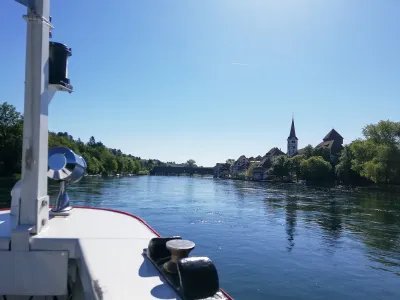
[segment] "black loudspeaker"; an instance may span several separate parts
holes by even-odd
[[[57,87],[61,90],[67,90],[72,91],[72,86],[68,78],[68,57],[72,55],[71,48],[69,48],[65,45],[61,43],[53,42],[49,42],[49,84]]]

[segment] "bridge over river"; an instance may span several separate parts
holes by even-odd
[[[189,174],[190,176],[197,175],[213,175],[214,173],[214,169],[210,167],[175,167],[171,166],[165,167],[156,166],[150,171],[150,175],[177,175],[177,176],[185,174]]]

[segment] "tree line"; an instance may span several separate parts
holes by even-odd
[[[155,166],[165,166],[174,162],[166,163],[156,159],[143,159],[124,153],[119,149],[114,149],[106,147],[102,142],[96,140],[93,136],[85,143],[79,139],[75,139],[66,132],[49,132],[49,147],[64,146],[70,149],[84,158],[87,163],[87,174],[113,174],[117,173],[146,174]],[[18,112],[14,106],[4,102],[0,106],[0,177],[8,177],[21,172],[22,145],[23,127],[23,118],[22,114]],[[189,162],[194,164],[194,161]]]
[[[293,157],[282,156],[278,157],[274,163],[264,166],[273,175],[282,178],[287,176],[297,180],[302,179],[312,183],[323,183],[336,181],[345,185],[363,185],[371,183],[383,184],[400,184],[400,122],[395,122],[387,120],[365,126],[362,131],[364,138],[357,139],[344,147],[338,156],[332,156],[329,149],[323,148],[314,148],[310,145],[306,146],[303,150],[301,154]],[[258,163],[253,163],[248,170],[248,176],[252,176],[252,172]]]
[[[297,180],[302,179],[316,183],[336,180],[343,184],[359,185],[371,182],[375,183],[400,184],[400,122],[393,122],[388,120],[365,126],[362,131],[364,137],[345,145],[339,156],[333,157],[328,149],[320,148],[314,148],[310,145],[306,146],[300,155],[292,157],[281,156],[273,163],[263,166],[272,174],[278,177],[289,176]],[[92,136],[87,143],[73,137],[66,132],[49,132],[49,147],[60,146],[68,147],[86,160],[88,167],[87,174],[113,174],[118,173],[147,174],[155,166],[172,166],[181,165],[174,162],[165,162],[155,159],[144,159],[123,153],[118,149],[107,148],[102,142],[98,141]],[[23,122],[23,117],[14,106],[5,102],[0,105],[0,177],[9,176],[20,173],[21,169]],[[259,164],[252,164],[247,171],[247,175],[251,176],[254,169]],[[197,163],[191,159],[182,165],[194,167]]]

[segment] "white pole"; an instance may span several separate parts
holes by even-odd
[[[48,165],[48,105],[50,101],[50,94],[47,89],[48,85],[49,34],[50,30],[49,15],[49,0],[33,0],[31,8],[28,6],[26,19],[27,23],[26,69],[25,86],[24,118],[23,135],[22,178],[21,199],[19,221],[19,225],[27,225],[32,226],[31,233],[38,233],[42,226],[46,225],[48,221],[47,171]]]

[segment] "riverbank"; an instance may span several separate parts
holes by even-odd
[[[388,184],[381,184],[359,185],[361,186],[353,185],[348,185],[338,184],[334,181],[310,182],[308,182],[305,180],[294,181],[287,178],[281,179],[270,179],[256,180],[251,178],[229,177],[221,177],[218,179],[230,180],[245,181],[265,183],[273,183],[299,185],[301,186],[318,187],[337,189],[341,189],[363,191],[380,191],[400,193],[400,185]]]

